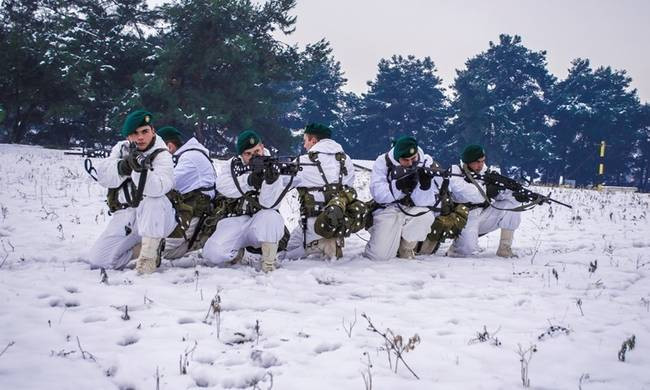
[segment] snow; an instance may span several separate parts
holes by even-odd
[[[109,219],[103,198],[106,191],[87,178],[80,156],[64,156],[62,151],[0,144],[0,389],[195,389],[199,388],[364,389],[363,375],[372,375],[373,389],[509,389],[522,388],[519,347],[537,346],[528,367],[531,389],[650,389],[650,282],[650,227],[647,220],[649,195],[626,193],[600,193],[586,190],[554,189],[555,197],[574,206],[574,210],[544,205],[526,213],[514,241],[520,257],[510,261],[495,257],[498,233],[487,234],[480,241],[485,250],[475,258],[453,259],[442,256],[448,244],[437,255],[410,260],[370,261],[361,256],[367,231],[348,239],[343,260],[328,262],[312,259],[283,263],[277,271],[265,276],[246,264],[222,269],[202,266],[196,252],[174,263],[164,261],[158,273],[141,278],[132,270],[107,272],[108,283],[100,283],[100,274],[85,263],[86,253]],[[421,341],[402,356],[419,380],[400,361],[396,373],[389,365],[382,337],[369,331],[364,312],[381,333],[389,329],[406,341],[417,333]],[[297,223],[297,204],[293,192],[281,207],[290,229]],[[635,334],[637,347],[627,352],[625,363],[616,358],[623,342]],[[368,172],[357,172],[360,197],[367,199]],[[218,317],[210,307],[217,293],[220,299]],[[490,337],[479,337],[485,328]],[[594,273],[588,270],[597,261]]]

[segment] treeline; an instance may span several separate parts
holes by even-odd
[[[467,60],[464,70],[459,70],[450,91],[446,91],[431,59],[397,55],[379,61],[377,73],[367,92],[359,95],[343,91],[347,80],[326,39],[303,47],[289,46],[276,39],[279,31],[290,35],[297,21],[290,15],[296,0],[270,0],[261,5],[248,0],[179,0],[151,10],[144,0],[3,0],[0,16],[0,142],[68,145],[76,140],[89,144],[115,142],[124,116],[135,107],[145,107],[156,113],[156,124],[171,125],[195,135],[216,152],[230,151],[237,132],[252,127],[264,135],[267,144],[284,151],[297,152],[300,143],[294,131],[313,121],[330,124],[351,156],[372,159],[389,148],[393,136],[414,134],[433,155],[446,165],[455,161],[466,143],[482,143],[488,150],[490,163],[519,174],[551,182],[562,176],[584,185],[595,182],[599,142],[606,141],[605,179],[608,184],[632,184],[648,189],[650,170],[650,105],[641,103],[626,72],[605,67],[593,68],[586,58],[572,61],[567,79],[559,80],[548,72],[545,52],[526,49],[519,36],[500,35],[498,42],[490,42],[486,50]]]

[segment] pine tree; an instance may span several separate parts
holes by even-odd
[[[601,141],[606,142],[606,182],[619,184],[626,182],[625,175],[629,172],[635,138],[634,119],[640,109],[636,91],[629,88],[631,80],[624,71],[616,71],[607,66],[592,70],[588,59],[577,59],[572,62],[572,66],[566,79],[558,83],[556,92],[557,106],[554,118],[557,122],[553,128],[554,136],[557,140],[558,153],[563,164],[560,169],[565,178],[577,180],[579,184],[595,183],[599,159],[598,154]]]
[[[458,71],[454,84],[455,96],[453,103],[455,116],[452,128],[452,137],[451,142],[458,156],[465,145],[479,143],[485,147],[489,162],[505,169],[516,166],[531,175],[541,166],[545,166],[547,160],[554,159],[552,145],[554,141],[549,135],[550,92],[555,78],[546,69],[545,51],[534,52],[524,47],[519,36],[500,35],[498,44],[490,42],[488,50],[466,61],[466,69]]]
[[[272,0],[260,6],[245,0],[183,0],[162,7],[161,12],[167,26],[161,36],[160,49],[154,53],[158,64],[152,74],[141,74],[137,81],[130,106],[141,105],[161,114],[156,123],[174,125],[189,134],[193,133],[209,146],[222,150],[231,149],[237,133],[250,127],[261,133],[267,146],[283,147],[291,142],[290,132],[279,125],[290,102],[296,97],[295,82],[299,57],[297,51],[278,42],[272,34],[277,27],[287,34],[291,32],[296,19],[287,14],[295,5],[295,0]]]
[[[39,0],[5,0],[0,11],[0,80],[0,101],[6,113],[4,122],[0,126],[4,127],[8,142],[19,143],[26,141],[28,132],[40,130],[50,114],[64,104],[65,99],[71,92],[68,84],[60,76],[60,69],[66,65],[56,49],[57,34],[59,30],[47,12],[43,12],[43,2]]]
[[[429,153],[435,154],[444,130],[445,121],[448,111],[448,104],[441,85],[441,79],[435,75],[435,65],[429,57],[417,59],[413,56],[394,55],[389,60],[381,59],[378,65],[379,70],[376,79],[368,83],[369,91],[363,95],[358,117],[363,119],[363,124],[358,131],[359,142],[362,147],[360,157],[373,158],[389,149],[391,140],[402,135],[411,135],[417,138],[422,147]]]
[[[322,40],[314,44],[307,45],[301,59],[301,67],[300,94],[298,102],[298,107],[300,118],[304,124],[314,122],[322,123],[334,127],[339,127],[341,120],[341,107],[344,93],[341,89],[347,81],[343,76],[340,63],[333,58],[332,49],[326,40]]]

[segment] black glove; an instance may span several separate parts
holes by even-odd
[[[122,176],[127,176],[131,175],[132,169],[129,164],[125,159],[122,159],[118,161],[117,168],[118,174]]]
[[[264,175],[265,182],[269,185],[272,184],[277,181],[280,175],[280,171],[278,166],[274,164],[271,164],[271,165],[265,168]]]
[[[414,173],[412,174],[408,174],[398,178],[395,183],[397,189],[406,194],[411,194],[417,185],[418,183],[418,174]]]
[[[524,202],[533,201],[537,199],[537,197],[532,197],[527,194],[523,192],[514,192],[513,195],[515,199],[519,202],[524,203]]]
[[[432,180],[433,176],[431,171],[426,169],[423,167],[419,167],[418,170],[418,179],[420,184],[420,188],[425,191],[430,189],[431,187]]]
[[[493,199],[498,195],[500,189],[499,188],[497,185],[489,183],[490,184],[486,184],[486,194],[488,198]]]
[[[261,188],[263,180],[264,180],[264,172],[254,171],[249,174],[247,181],[248,185],[254,188],[259,190]]]
[[[538,200],[539,198],[543,196],[543,195],[532,192],[518,191],[520,192],[513,192],[512,196],[513,195],[517,201],[518,202],[524,203],[529,202],[534,202]]]
[[[132,170],[137,172],[141,172],[145,169],[151,168],[149,166],[145,167],[146,156],[138,151],[134,151],[124,158]]]

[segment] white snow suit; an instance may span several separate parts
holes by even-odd
[[[92,268],[102,268],[121,269],[131,260],[133,247],[141,242],[142,237],[163,238],[169,235],[176,225],[175,213],[171,203],[166,195],[172,188],[174,179],[172,158],[164,142],[159,136],[155,136],[154,145],[143,154],[148,155],[158,149],[165,149],[153,159],[152,169],[148,171],[143,191],[143,198],[137,208],[129,207],[115,211],[105,230],[98,238],[90,250],[89,261]],[[95,167],[99,184],[107,188],[117,188],[130,177],[119,175],[117,167],[119,160],[126,156],[128,152],[128,141],[121,141],[113,147],[109,158],[97,161]],[[131,180],[137,185],[140,178],[140,173],[133,171],[130,176]],[[126,198],[121,190],[118,197],[121,203],[126,203]]]
[[[217,265],[233,260],[237,255],[240,249],[250,246],[259,248],[263,242],[278,243],[284,234],[284,220],[278,210],[279,202],[275,207],[270,208],[280,196],[284,188],[284,181],[280,178],[270,185],[265,182],[262,183],[258,200],[261,206],[269,209],[262,209],[251,216],[243,215],[224,218],[218,222],[214,233],[207,241],[203,249],[202,255],[208,264]],[[222,168],[217,177],[216,186],[218,192],[227,198],[237,199],[242,197],[242,193],[237,189],[234,180],[238,182],[243,194],[255,189],[247,183],[249,172],[234,178],[230,170],[233,159],[241,157],[233,157]]]
[[[343,152],[342,146],[332,139],[323,139],[313,145],[309,152],[318,152],[318,159],[329,184],[334,184],[339,183],[340,162],[336,160],[335,154]],[[288,259],[293,259],[301,257],[305,255],[303,240],[308,244],[323,237],[315,233],[314,228],[314,223],[317,217],[311,217],[307,219],[307,224],[306,241],[301,222],[292,232],[285,256]],[[293,181],[293,187],[317,187],[326,185],[317,167],[312,165],[304,165],[302,171],[298,172]],[[341,185],[353,187],[355,179],[354,170],[354,166],[351,158],[346,155],[345,166],[347,170],[347,174],[343,176]],[[312,191],[315,201],[320,202],[324,201],[324,195],[322,191]],[[307,154],[299,156],[300,163],[308,164],[312,163]]]
[[[209,150],[193,137],[182,145],[174,154],[175,165],[174,170],[174,189],[183,194],[199,189],[214,188],[216,180],[216,173],[213,165],[209,157]],[[199,217],[193,217],[185,233],[187,240],[184,238],[169,237],[165,239],[165,249],[163,253],[163,257],[171,259],[175,259],[183,256],[187,251],[188,240],[192,237],[199,221]],[[200,191],[211,198],[214,198],[215,193],[214,189]]]
[[[450,183],[451,198],[454,202],[467,204],[470,209],[466,226],[452,244],[451,249],[455,255],[466,256],[479,251],[478,237],[498,229],[516,230],[519,226],[521,221],[521,213],[497,209],[493,207],[479,207],[485,200],[475,185],[458,176],[451,176]],[[515,200],[510,190],[499,191],[495,199],[492,199],[492,204],[499,208],[514,208],[522,204]],[[464,173],[459,165],[452,165],[452,173],[457,174]],[[481,181],[477,182],[485,193],[485,186]],[[487,171],[488,167],[484,166],[481,175]]]
[[[439,184],[439,178],[434,178],[431,187],[425,191],[418,184],[410,196],[415,206],[409,207],[402,205],[398,206],[395,202],[408,196],[396,187],[395,179],[388,181],[388,167],[386,161],[386,155],[395,167],[400,163],[393,158],[393,148],[386,154],[380,155],[376,160],[372,169],[370,184],[370,191],[373,198],[377,203],[386,206],[376,210],[373,214],[373,224],[369,231],[370,238],[365,248],[364,256],[374,260],[385,260],[395,257],[399,248],[401,239],[409,242],[424,241],[435,218],[434,212],[427,208],[435,205]],[[422,149],[418,147],[418,165],[431,166],[433,162],[432,157],[424,153]],[[403,213],[400,208],[411,215],[424,214],[417,216],[410,216]]]

